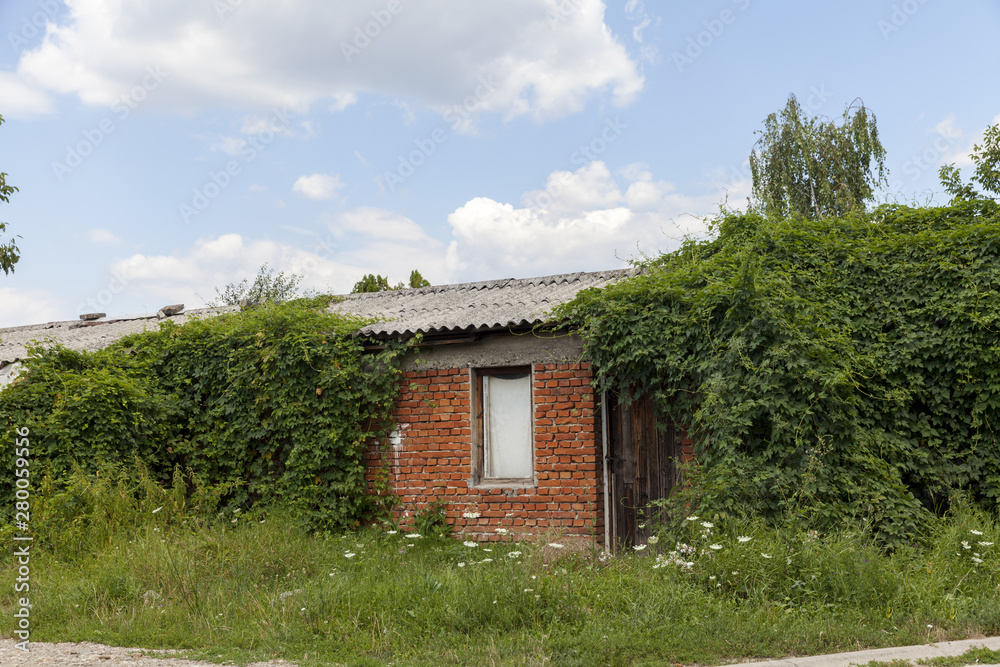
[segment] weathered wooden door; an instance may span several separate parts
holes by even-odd
[[[652,401],[647,397],[640,398],[628,405],[620,404],[617,396],[609,392],[607,396],[608,436],[608,506],[609,538],[613,549],[645,543],[649,533],[649,519],[653,518],[654,509],[648,507],[650,502],[667,496],[674,485],[679,482],[679,463],[681,459],[681,445],[678,430],[672,423],[658,429]]]

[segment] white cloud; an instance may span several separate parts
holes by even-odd
[[[246,140],[239,137],[225,136],[221,136],[210,144],[210,149],[214,151],[221,151],[233,157],[239,156],[241,152],[247,144]]]
[[[416,223],[401,215],[375,208],[359,208],[326,220],[327,232],[313,235],[313,241],[300,247],[265,239],[247,239],[236,233],[196,241],[193,245],[166,255],[136,255],[116,261],[109,267],[112,275],[120,277],[122,300],[154,304],[183,303],[192,308],[216,297],[214,288],[255,276],[260,266],[266,262],[272,269],[304,275],[301,287],[346,294],[366,272],[387,275],[392,282],[405,281],[412,269],[418,269],[430,280],[438,284],[450,282],[452,278],[444,268],[445,244],[428,236]]]
[[[112,0],[66,0],[68,14],[48,26],[41,45],[22,54],[17,70],[24,77],[53,92],[76,94],[85,104],[109,106],[145,81],[148,67],[159,68],[167,77],[143,105],[190,113],[211,107],[303,110],[318,102],[335,112],[355,103],[363,93],[406,100],[444,113],[474,96],[484,80],[492,82],[486,95],[476,98],[474,112],[489,111],[508,117],[527,115],[542,119],[579,111],[595,95],[608,95],[617,106],[632,102],[644,85],[636,64],[605,23],[603,0],[581,0],[565,19],[552,23],[549,14],[565,0],[509,0],[503,3],[450,3],[443,0],[401,3],[402,11],[391,15],[384,0],[331,3],[291,0],[280,3],[159,3]],[[219,4],[233,10],[216,13]]]
[[[215,296],[214,288],[254,276],[261,265],[304,275],[303,287],[345,294],[364,273],[386,274],[391,282],[405,281],[411,270],[417,269],[434,284],[616,268],[637,255],[675,248],[685,235],[703,235],[706,231],[704,220],[696,216],[714,213],[727,185],[713,183],[707,195],[691,196],[678,193],[673,185],[656,179],[644,164],[634,164],[613,175],[603,162],[593,162],[573,172],[554,172],[547,180],[546,189],[524,193],[520,207],[481,196],[470,200],[447,217],[453,234],[450,243],[434,238],[420,223],[401,214],[374,207],[361,207],[320,219],[327,229],[321,235],[301,228],[287,228],[299,236],[312,235],[312,240],[298,245],[231,234],[197,240],[193,245],[165,255],[135,255],[113,262],[109,268],[115,279],[114,299],[153,306],[179,302],[194,307]],[[33,314],[32,321],[44,318]]]
[[[0,287],[0,328],[33,324],[62,319],[69,319],[69,313],[62,311],[59,301],[47,291],[34,289]],[[4,338],[0,334],[0,341]]]
[[[329,199],[334,195],[337,190],[341,189],[344,185],[338,175],[318,174],[319,173],[308,176],[302,176],[297,179],[293,186],[293,191],[309,199],[318,201]]]
[[[3,108],[2,112],[5,118],[27,117],[42,114],[52,113],[55,109],[50,99],[46,93],[30,86],[17,74],[9,72],[0,71],[0,98],[3,102]]]
[[[465,279],[473,280],[508,276],[523,277],[555,273],[605,269],[621,266],[627,259],[675,247],[685,235],[703,235],[707,230],[701,217],[715,211],[724,191],[716,187],[707,195],[695,197],[679,194],[671,184],[656,180],[643,165],[630,165],[619,175],[626,185],[624,191],[603,162],[595,161],[573,172],[554,172],[547,181],[546,189],[525,193],[521,208],[484,197],[472,199],[449,216],[454,239],[449,246],[447,259],[449,270]]]
[[[122,239],[109,230],[99,228],[89,230],[84,233],[85,238],[93,244],[112,245],[121,243]]]

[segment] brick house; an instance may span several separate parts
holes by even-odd
[[[330,310],[380,319],[359,332],[377,345],[380,340],[422,338],[403,362],[403,376],[394,415],[396,427],[388,443],[373,443],[366,454],[368,485],[373,492],[381,478],[411,511],[439,499],[448,502],[448,518],[458,532],[482,539],[497,538],[496,527],[520,533],[543,533],[553,528],[568,537],[589,537],[608,547],[646,541],[637,509],[666,494],[678,478],[674,460],[691,457],[691,443],[679,429],[656,429],[649,401],[620,406],[616,398],[594,396],[592,366],[583,356],[582,341],[572,333],[547,331],[552,307],[570,301],[580,289],[605,285],[628,276],[631,271],[621,270],[450,285],[351,295]]]

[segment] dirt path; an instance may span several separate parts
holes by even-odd
[[[218,663],[172,658],[161,659],[148,656],[149,650],[133,648],[112,647],[88,642],[78,643],[30,643],[27,652],[16,648],[14,639],[0,639],[0,664],[4,667],[30,667],[41,666],[64,667],[88,667],[98,665],[112,667],[126,666],[133,667],[217,667]],[[279,660],[275,661],[253,663],[247,667],[295,667],[295,663]]]

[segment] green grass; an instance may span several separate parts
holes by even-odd
[[[412,539],[373,528],[343,535],[312,535],[279,514],[224,513],[207,520],[164,490],[128,491],[113,479],[39,499],[32,515],[37,537],[31,556],[32,641],[91,641],[153,649],[184,649],[189,657],[242,662],[280,657],[301,664],[404,665],[606,665],[709,664],[922,643],[1000,634],[1000,560],[996,551],[1000,530],[991,518],[967,509],[937,521],[919,543],[885,555],[862,533],[819,535],[778,530],[755,523],[707,526],[702,519],[688,521],[673,535],[661,534],[654,544],[613,557],[565,541],[565,549],[548,545],[560,538],[503,535],[504,541],[470,547],[458,540],[430,537]],[[17,593],[6,583],[0,586],[0,634],[11,637]],[[17,575],[11,559],[0,565],[0,581],[12,583]],[[10,528],[0,527],[0,539],[9,540]]]
[[[656,546],[612,558],[528,541],[468,547],[456,540],[425,538],[414,540],[373,530],[344,535],[311,536],[277,517],[189,527],[152,525],[106,537],[100,549],[65,560],[45,549],[32,555],[33,641],[96,641],[118,645],[190,649],[192,656],[240,661],[278,657],[311,664],[509,664],[610,665],[725,662],[730,660],[811,654],[959,638],[1000,630],[1000,569],[990,547],[975,546],[985,562],[972,565],[961,540],[992,541],[997,528],[977,522],[978,537],[959,519],[944,521],[928,547],[886,557],[855,536],[800,538],[742,525],[751,540],[740,543],[734,534],[715,532],[701,539],[691,571],[652,553]],[[15,597],[7,585],[0,598],[3,633],[10,636]],[[13,581],[13,567],[4,566],[0,579]]]

